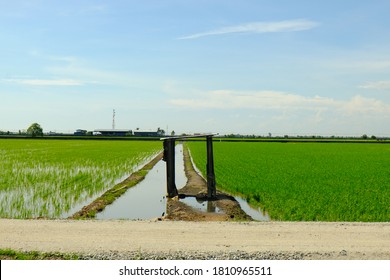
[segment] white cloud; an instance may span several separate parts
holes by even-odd
[[[62,79],[58,80],[24,80],[21,82],[22,84],[40,86],[78,86],[83,84],[82,82],[74,80],[65,80]]]
[[[256,22],[248,23],[240,25],[224,27],[222,28],[204,32],[181,37],[177,39],[194,39],[207,36],[220,35],[232,33],[265,33],[282,32],[286,32],[301,31],[311,29],[316,27],[320,24],[313,21],[302,19],[298,19],[294,20],[283,21],[273,22]]]
[[[342,107],[341,105],[340,110],[348,114],[369,114],[373,115],[373,114],[377,115],[390,116],[390,104],[387,104],[380,100],[372,98],[368,98],[358,95],[347,101],[341,103]]]
[[[216,90],[214,91],[209,91],[204,93],[196,99],[175,99],[171,100],[171,103],[178,106],[184,106],[194,108],[208,108],[231,109],[247,108],[280,109],[292,108],[296,109],[311,108],[315,107],[318,108],[330,106],[335,106],[339,103],[333,99],[318,97],[307,97],[284,92],[272,91],[243,92],[228,90]]]
[[[333,98],[317,96],[305,96],[292,93],[277,91],[246,91],[224,90],[205,91],[201,92],[196,90],[185,89],[192,94],[180,98],[176,92],[168,92],[172,97],[169,103],[189,115],[194,115],[205,126],[205,130],[213,131],[217,130],[222,133],[235,131],[236,132],[251,134],[255,132],[262,133],[270,132],[274,135],[278,134],[301,135],[348,135],[359,136],[365,134],[385,136],[389,135],[389,130],[386,125],[390,120],[390,103],[383,100],[356,95],[347,99],[340,97]],[[207,126],[204,121],[212,117],[217,120],[217,124],[213,126]]]
[[[79,86],[85,84],[81,81],[69,79],[7,79],[2,81],[20,84],[34,86]]]
[[[323,112],[348,115],[356,114],[381,115],[390,116],[390,105],[380,100],[372,98],[368,98],[357,95],[348,100],[338,100],[333,98],[319,97],[321,96],[308,97],[296,94],[274,91],[265,91],[249,92],[226,90],[217,90],[204,92],[200,94],[195,98],[170,99],[170,103],[176,106],[184,107],[194,109],[251,109],[272,110],[281,112],[310,111],[315,112],[317,120],[323,119]]]
[[[376,89],[381,90],[386,89],[390,89],[390,81],[377,81],[375,82],[368,82],[360,86],[359,87],[359,88],[368,89]]]

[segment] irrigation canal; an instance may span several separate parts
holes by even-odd
[[[112,204],[107,206],[104,210],[96,215],[96,219],[125,219],[140,220],[151,219],[163,216],[166,210],[166,166],[165,162],[161,160],[149,172],[143,181],[131,188],[123,195]],[[175,181],[178,190],[186,185],[187,180],[184,169],[183,151],[182,143],[175,146]],[[193,197],[189,197],[180,200],[199,211],[210,212],[220,212],[221,210],[211,201],[198,201]],[[239,203],[242,209],[255,220],[262,221],[268,221],[269,217],[260,209],[253,209],[245,200],[240,197],[234,196]]]

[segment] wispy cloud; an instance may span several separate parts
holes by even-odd
[[[337,114],[353,115],[362,113],[367,114],[381,114],[390,117],[390,105],[380,100],[357,95],[349,100],[342,100],[317,96],[312,97],[308,97],[296,94],[274,91],[243,92],[228,90],[217,90],[204,92],[198,95],[197,98],[179,99],[172,99],[170,103],[177,106],[195,109],[255,109],[281,111],[298,111],[333,112]]]
[[[390,122],[390,103],[380,99],[356,95],[349,98],[316,96],[307,96],[297,93],[268,90],[256,91],[234,90],[201,90],[186,88],[188,95],[183,96],[183,91],[176,90],[167,92],[171,97],[169,102],[174,107],[197,116],[202,119],[202,124],[210,131],[240,131],[252,133],[254,131],[270,132],[277,134],[306,135],[352,135],[359,136],[365,133],[376,135],[388,135],[389,131],[383,124]],[[214,117],[218,121],[218,125],[206,126],[204,122],[206,118]]]
[[[368,82],[360,86],[359,87],[359,88],[368,89],[378,89],[376,90],[390,89],[390,81],[377,81],[373,82]]]
[[[186,99],[174,99],[170,102],[175,105],[196,108],[236,109],[281,109],[292,108],[299,109],[329,106],[335,106],[338,102],[335,100],[330,98],[312,97],[307,97],[289,93],[276,91],[266,91],[246,92],[227,90],[216,90],[202,93],[198,98]]]
[[[6,79],[2,81],[4,82],[13,83],[32,86],[80,86],[84,84],[82,81],[67,79]]]
[[[320,23],[304,19],[297,19],[293,20],[270,22],[255,22],[243,24],[241,25],[229,26],[218,29],[213,30],[181,37],[177,38],[181,40],[190,39],[195,39],[207,36],[211,36],[228,34],[233,33],[265,33],[284,32],[288,32],[301,31],[311,29],[317,27]]]

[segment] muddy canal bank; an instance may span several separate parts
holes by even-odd
[[[256,220],[267,221],[268,217],[253,209],[244,201],[217,190],[217,197],[212,200],[207,200],[207,182],[198,173],[192,162],[188,149],[185,145],[179,144],[176,147],[175,161],[176,165],[176,185],[180,196],[171,199],[166,197],[166,171],[165,164],[162,160],[162,154],[160,154],[138,171],[134,173],[124,181],[114,187],[70,217],[72,219],[94,218],[99,219],[117,219],[146,220],[150,219],[196,221],[249,221]]]
[[[207,194],[207,183],[196,171],[192,163],[188,149],[183,145],[183,152],[184,168],[187,179],[187,183],[183,188],[179,189],[179,197],[167,200],[167,212],[163,219],[172,220],[197,221],[227,221],[232,220],[249,221],[254,220],[242,210],[239,203],[231,196],[217,190],[217,198],[214,200],[206,200]],[[200,209],[194,206],[197,204],[204,204],[206,209]]]

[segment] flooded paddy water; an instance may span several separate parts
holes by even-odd
[[[112,204],[107,206],[104,210],[96,215],[96,219],[150,219],[160,217],[164,215],[166,210],[166,163],[161,159],[149,172],[143,181],[131,188],[123,195]],[[182,149],[182,145],[177,145],[175,152],[176,185],[178,189],[184,186],[187,180],[184,171]]]
[[[123,195],[112,204],[107,206],[104,210],[96,215],[96,219],[127,219],[138,220],[158,218],[164,216],[167,207],[166,188],[166,163],[161,159],[149,172],[143,181],[131,188]],[[175,150],[175,180],[177,189],[179,190],[186,185],[187,180],[184,169],[183,150],[182,144],[177,144]],[[179,200],[197,210],[202,212],[219,213],[224,213],[221,209],[217,207],[215,201],[209,201],[199,200],[194,197],[187,197]],[[235,197],[242,209],[244,211],[255,220],[262,221],[266,221],[270,220],[268,215],[259,209],[254,209],[243,199],[239,197]]]
[[[109,205],[101,212],[96,215],[96,219],[149,219],[157,217],[161,217],[164,213],[166,208],[166,197],[165,199],[166,192],[164,184],[165,178],[165,162],[159,161],[152,170],[150,170],[145,179],[135,186],[131,188],[123,195],[117,199],[113,204]]]

